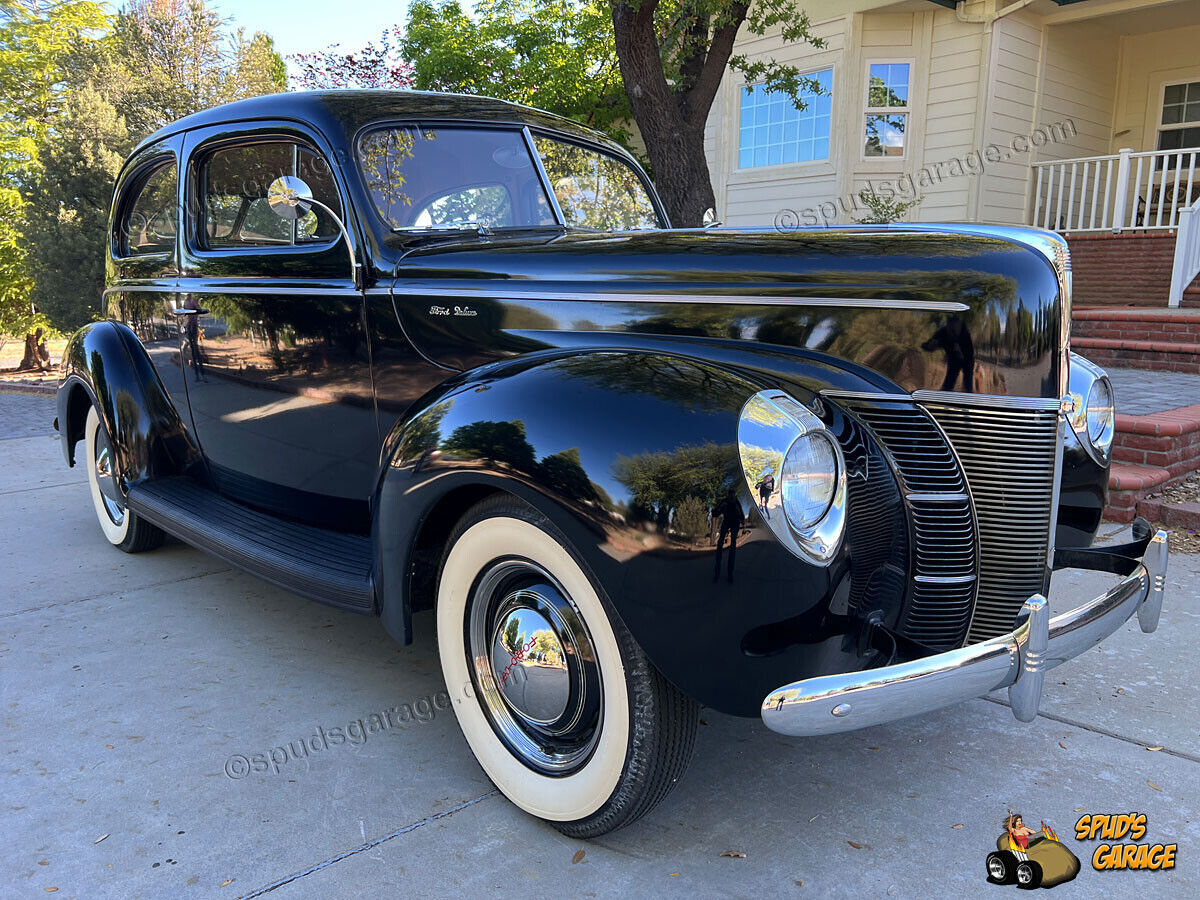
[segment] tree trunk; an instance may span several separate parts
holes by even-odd
[[[19,367],[19,371],[34,370],[49,370],[49,356],[43,336],[44,332],[39,328],[33,333],[26,334],[23,357]]]
[[[616,52],[629,101],[653,167],[656,187],[674,227],[701,227],[705,211],[716,206],[704,146],[704,133],[709,111],[731,54],[736,34],[746,16],[748,4],[732,3],[724,22],[713,30],[702,58],[693,55],[683,84],[668,85],[653,16],[659,0],[642,0],[635,10],[623,0],[612,0],[612,12]],[[709,35],[707,19],[694,24],[701,37]]]

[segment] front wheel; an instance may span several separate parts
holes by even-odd
[[[1040,886],[1043,879],[1043,871],[1041,865],[1033,860],[1024,860],[1019,863],[1016,869],[1016,880],[1019,888],[1030,890]]]
[[[86,465],[90,491],[98,522],[104,535],[113,546],[131,554],[160,547],[166,535],[155,526],[145,521],[114,496],[119,494],[109,486],[115,484],[115,462],[110,438],[94,404],[89,410],[85,425]],[[107,494],[102,488],[102,483],[110,490]]]
[[[551,823],[563,833],[578,838],[598,836],[633,822],[660,802],[682,775],[692,754],[698,721],[698,705],[659,674],[613,612],[607,599],[548,520],[529,507],[505,496],[484,501],[466,514],[448,541],[437,588],[437,630],[441,665],[460,726],[475,756],[498,789],[520,808]]]

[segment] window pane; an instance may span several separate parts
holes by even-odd
[[[1175,124],[1183,121],[1183,114],[1184,106],[1181,104],[1165,105],[1163,109],[1162,120],[1162,124]]]
[[[828,158],[828,141],[830,129],[832,70],[823,70],[803,77],[814,80],[825,93],[802,92],[800,98],[806,108],[798,111],[789,98],[779,93],[768,93],[762,85],[749,86],[740,93],[742,107],[740,115],[743,123],[752,117],[759,127],[739,130],[739,168],[786,163],[807,162]]]
[[[209,155],[202,168],[203,200],[203,241],[207,248],[290,246],[295,243],[316,242],[321,243],[336,239],[341,231],[327,211],[316,206],[294,223],[275,214],[266,199],[271,182],[284,175],[296,175],[307,183],[315,199],[329,206],[340,216],[342,207],[328,163],[314,151],[286,141],[270,141],[218,150]]]
[[[1189,102],[1186,107],[1183,121],[1190,122],[1200,122],[1200,102]]]
[[[543,137],[535,137],[535,145],[568,226],[607,231],[654,229],[660,226],[653,204],[637,173],[622,161],[593,149]]]
[[[136,198],[130,205],[121,227],[120,253],[124,256],[170,253],[174,250],[177,228],[176,204],[177,174],[176,165],[172,162],[160,166],[145,179]]]
[[[903,107],[908,105],[909,63],[896,63],[894,64],[869,64],[868,106],[872,108]]]
[[[864,154],[868,157],[901,157],[904,153],[904,136],[907,114],[894,114],[890,115],[866,115]]]
[[[1169,104],[1178,104],[1184,102],[1187,88],[1189,86],[1182,84],[1177,85],[1170,85],[1165,88],[1164,99],[1164,103]]]
[[[474,222],[489,227],[532,227],[558,224],[520,131],[473,128],[420,129],[413,127],[393,127],[368,133],[358,144],[359,165],[375,207],[385,222],[393,229],[417,227],[463,227]],[[488,224],[491,216],[497,224]]]

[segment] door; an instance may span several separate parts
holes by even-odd
[[[111,275],[104,296],[106,316],[130,326],[144,346],[159,377],[185,424],[189,420],[186,387],[182,377],[177,323],[174,314],[179,266],[178,230],[179,220],[179,192],[178,157],[180,140],[177,136],[145,148],[125,169],[116,189],[112,232],[110,236]]]
[[[317,207],[294,222],[277,216],[266,201],[269,184],[282,175],[297,175],[310,186],[313,196],[344,217],[340,180],[322,140],[291,125],[265,123],[250,129],[211,128],[189,134],[186,144],[186,210],[179,295],[190,320],[185,329],[185,366],[192,423],[217,490],[233,498],[271,512],[324,527],[365,533],[369,528],[369,500],[377,477],[379,441],[371,388],[370,358],[364,331],[363,294],[355,287],[349,251],[335,218]]]

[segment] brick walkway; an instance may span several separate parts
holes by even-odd
[[[1114,387],[1118,412],[1129,415],[1145,415],[1200,403],[1200,376],[1140,369],[1114,369],[1107,370]]]
[[[56,413],[54,397],[0,391],[0,440],[19,438],[35,437],[55,434],[52,423]]]

